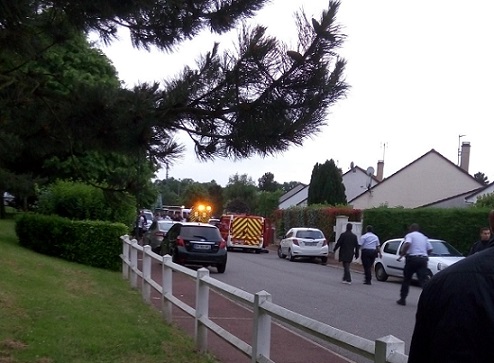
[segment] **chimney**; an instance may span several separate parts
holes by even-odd
[[[469,166],[470,150],[470,142],[463,142],[461,146],[461,157],[460,168],[464,170],[468,173]]]
[[[377,164],[377,173],[376,178],[379,182],[383,180],[383,176],[384,162],[383,160],[379,160]]]

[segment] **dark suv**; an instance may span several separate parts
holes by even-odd
[[[189,222],[177,222],[171,227],[163,241],[161,247],[161,251],[162,255],[169,254],[173,257],[173,262],[184,265],[216,266],[218,273],[224,273],[226,268],[227,254],[226,243],[222,237],[217,227],[207,223]]]

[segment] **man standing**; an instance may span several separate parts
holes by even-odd
[[[456,263],[433,277],[424,289],[419,299],[416,316],[416,321],[411,343],[408,363],[422,363],[477,362],[494,362],[494,262],[494,238],[491,238],[488,245],[482,253],[477,253]],[[494,232],[494,210],[489,213],[489,220],[491,228]]]
[[[413,274],[417,273],[421,287],[424,287],[427,277],[427,270],[428,256],[432,251],[432,246],[426,236],[419,231],[419,225],[415,223],[410,225],[410,232],[405,237],[405,242],[403,245],[398,261],[404,256],[406,256],[406,260],[404,270],[404,276],[400,292],[400,298],[396,303],[400,305],[406,305],[406,299]]]
[[[378,237],[373,232],[373,228],[371,225],[367,225],[365,234],[361,236],[359,243],[361,252],[361,256],[362,264],[364,269],[365,277],[364,284],[371,285],[372,269],[375,259],[380,253],[380,242]]]
[[[339,257],[339,261],[343,263],[344,273],[342,283],[351,284],[351,280],[350,265],[353,260],[353,257],[358,258],[359,256],[359,248],[357,236],[352,232],[352,227],[353,227],[351,223],[347,223],[346,227],[346,231],[341,234],[334,248],[333,253],[340,249]]]
[[[483,250],[488,246],[491,235],[490,229],[488,227],[484,227],[480,229],[480,240],[474,243],[471,248],[468,254],[468,256],[469,256],[477,252],[479,252]]]

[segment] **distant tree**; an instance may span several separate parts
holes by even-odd
[[[271,218],[273,217],[274,213],[278,208],[279,204],[279,199],[284,192],[280,189],[273,192],[263,191],[259,191],[258,201],[258,205],[256,209],[256,214],[266,217]]]
[[[289,191],[301,183],[297,181],[292,181],[288,182],[284,182],[282,185],[282,189],[285,193]]]
[[[233,213],[245,213],[250,214],[251,210],[248,204],[243,200],[239,198],[234,198],[227,203],[225,208],[226,212]]]
[[[214,180],[207,184],[207,190],[209,195],[209,199],[213,208],[213,215],[217,217],[221,216],[223,212],[224,206],[224,198],[223,193],[224,189],[223,187],[219,185],[218,185]]]
[[[248,208],[247,209],[251,212],[256,209],[257,203],[257,199],[258,189],[253,179],[245,174],[241,175],[237,174],[230,176],[229,181],[227,185],[224,190],[224,196],[228,206],[233,200],[240,201],[245,204]]]
[[[184,191],[182,197],[181,195],[181,199],[184,203],[184,206],[191,207],[198,203],[207,204],[211,204],[208,191],[205,186],[200,183],[196,182],[187,186]]]
[[[484,173],[480,172],[478,172],[474,174],[474,178],[481,183],[485,185],[489,184],[488,178],[487,177]]]
[[[280,189],[281,185],[274,180],[274,174],[270,173],[271,172],[266,172],[262,177],[258,179],[258,187],[260,191],[273,192],[279,189]]]
[[[326,204],[333,205],[346,204],[345,187],[342,180],[342,171],[336,165],[332,159],[322,164],[316,163],[312,172],[308,193],[308,204]]]
[[[494,208],[494,193],[489,193],[478,198],[474,205],[475,207],[484,208]]]

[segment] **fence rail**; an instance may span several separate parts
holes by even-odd
[[[252,362],[275,363],[270,358],[271,330],[271,318],[278,320],[290,327],[364,357],[372,360],[376,363],[406,363],[408,358],[405,352],[405,343],[391,335],[372,341],[338,329],[287,309],[272,302],[271,295],[265,291],[252,294],[222,282],[209,276],[209,269],[201,268],[195,271],[174,263],[169,255],[161,256],[152,252],[150,246],[140,246],[136,240],[132,240],[127,235],[120,237],[123,243],[122,264],[122,276],[129,281],[133,288],[138,288],[138,277],[142,279],[141,289],[144,301],[150,304],[152,289],[161,294],[161,309],[164,320],[168,323],[172,322],[172,307],[176,306],[193,318],[195,326],[194,340],[199,351],[206,352],[208,330],[213,332],[250,358]],[[253,312],[253,334],[252,345],[244,341],[211,320],[208,315],[210,288],[222,295],[251,308]],[[196,295],[195,308],[188,305],[173,294],[172,284],[174,271],[193,278],[196,283]],[[153,259],[161,264],[161,284],[151,278],[151,268]],[[139,251],[142,255],[142,272],[138,267],[138,259]]]

